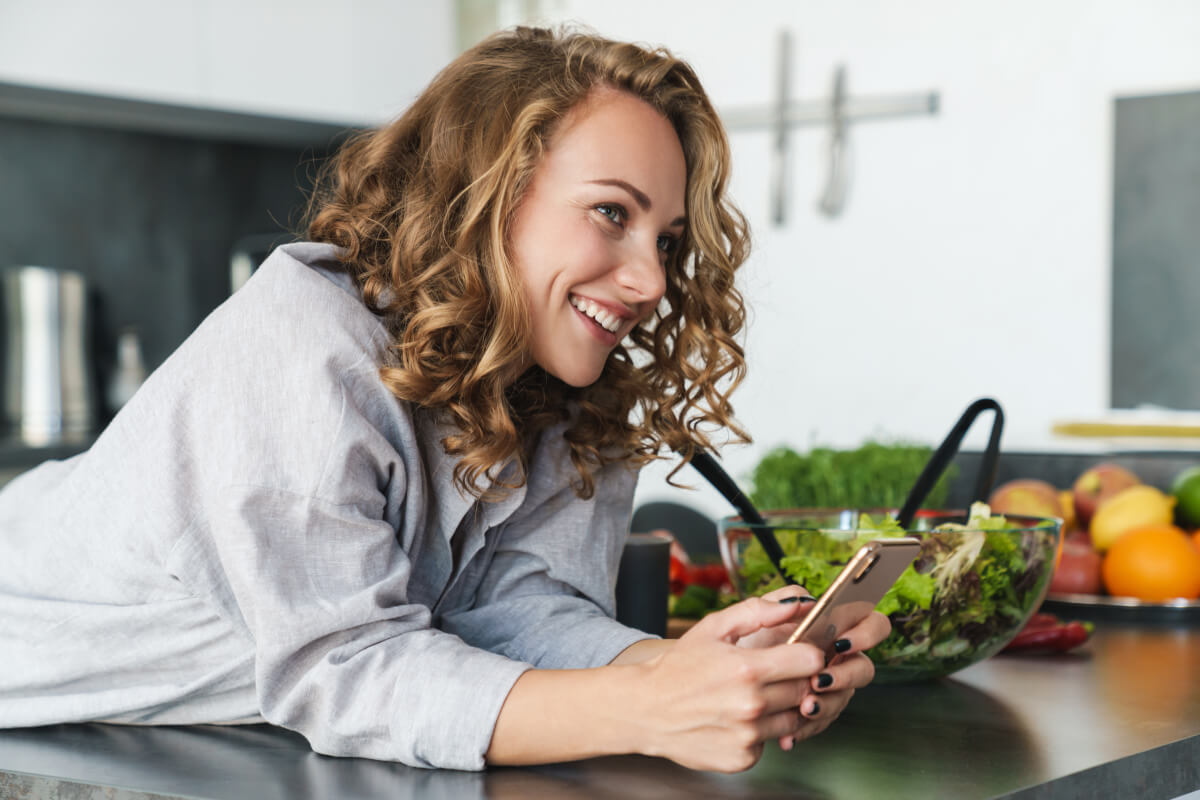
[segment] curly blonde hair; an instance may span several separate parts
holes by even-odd
[[[454,479],[463,490],[485,499],[524,483],[533,448],[544,430],[560,421],[578,477],[574,489],[584,499],[593,495],[596,468],[623,459],[639,466],[671,449],[688,461],[697,446],[709,448],[711,431],[725,428],[736,441],[749,441],[734,421],[728,396],[745,375],[744,354],[736,339],[745,322],[745,308],[733,278],[749,250],[746,220],[726,197],[731,152],[720,120],[691,67],[668,53],[583,33],[517,27],[488,37],[446,67],[399,120],[351,139],[322,169],[309,208],[308,238],[336,244],[368,307],[382,318],[393,338],[390,362],[381,367],[381,378],[396,397],[453,423],[456,432],[442,441],[448,453],[460,456]],[[507,234],[516,209],[563,118],[600,86],[624,91],[648,103],[671,122],[681,141],[687,168],[687,230],[667,265],[665,298],[654,314],[613,350],[598,382],[584,388],[571,387],[528,362],[531,323],[519,274],[511,260]]]

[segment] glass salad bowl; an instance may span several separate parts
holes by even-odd
[[[851,555],[868,539],[907,535],[920,539],[920,553],[876,607],[892,621],[890,637],[866,653],[875,664],[877,683],[901,683],[943,677],[978,662],[1000,651],[1023,627],[1040,606],[1049,586],[1060,545],[1062,524],[1060,519],[1013,515],[994,517],[979,503],[969,513],[920,511],[907,531],[898,526],[892,510],[808,509],[763,512],[763,517],[784,552],[783,566],[796,581],[819,597]],[[728,517],[719,522],[719,547],[736,592],[742,597],[762,594],[785,585],[749,526],[738,517]]]

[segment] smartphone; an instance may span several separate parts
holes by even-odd
[[[848,562],[788,639],[789,644],[803,640],[821,648],[830,659],[834,654],[833,646],[843,633],[864,619],[876,606],[886,592],[917,556],[920,548],[920,540],[911,537],[870,540],[860,548]]]

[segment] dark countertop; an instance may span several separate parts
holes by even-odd
[[[975,798],[1172,798],[1200,788],[1200,622],[1190,616],[1172,625],[1101,621],[1091,642],[1076,653],[1053,656],[998,656],[944,680],[905,686],[872,686],[860,691],[832,729],[787,754],[772,744],[754,770],[731,776],[689,771],[663,760],[629,756],[534,768],[494,768],[482,773],[419,770],[396,764],[315,755],[299,735],[269,726],[147,728],[94,724],[0,731],[0,796],[45,798],[101,796],[121,800],[167,797],[267,800],[401,798],[611,797],[636,798],[753,797],[970,799]]]

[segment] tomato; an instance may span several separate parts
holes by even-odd
[[[686,557],[672,553],[669,562],[669,590],[672,595],[681,595],[689,585],[699,586],[718,592],[731,587],[726,569],[720,564],[693,565]]]
[[[670,555],[669,568],[669,590],[670,594],[675,595],[681,594],[690,582],[689,576],[690,570],[689,566],[681,559],[673,553]]]
[[[709,564],[693,566],[689,578],[689,583],[697,584],[718,591],[729,582],[727,570],[721,564]]]

